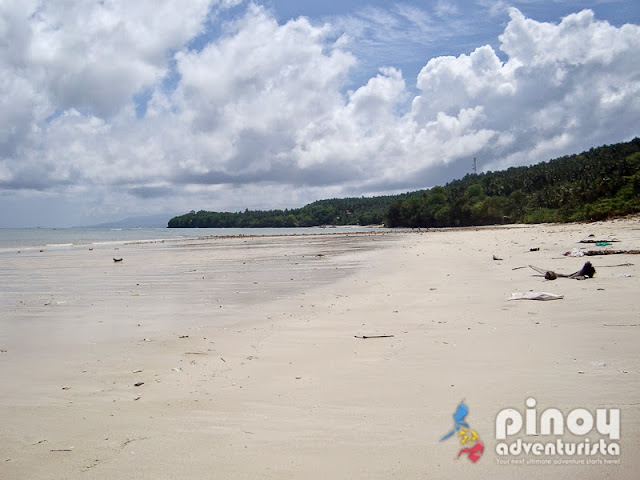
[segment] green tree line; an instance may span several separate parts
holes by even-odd
[[[234,212],[195,211],[170,219],[169,228],[218,227],[249,228],[254,227],[303,227],[325,225],[359,225],[384,224],[390,227],[438,227],[483,225],[505,223],[531,223],[597,220],[640,212],[640,137],[629,142],[602,146],[577,155],[567,156],[530,166],[514,167],[501,171],[471,174],[442,186],[398,195],[320,200],[296,209]]]
[[[388,196],[330,199],[317,201],[297,209],[273,210],[247,210],[233,213],[229,212],[195,211],[171,219],[168,224],[169,228],[217,228],[221,227],[242,228],[252,228],[305,227],[327,225],[377,225],[385,223],[391,203],[402,196]]]

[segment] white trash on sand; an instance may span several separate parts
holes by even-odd
[[[544,292],[514,292],[508,300],[540,300],[544,301],[562,299],[565,297],[561,294],[555,294]]]

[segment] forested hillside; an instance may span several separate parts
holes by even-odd
[[[386,220],[389,226],[427,227],[434,226],[483,225],[501,223],[531,223],[599,220],[614,216],[624,215],[640,211],[640,137],[629,142],[595,148],[577,155],[568,156],[530,166],[510,168],[506,170],[465,176],[444,186],[414,193],[392,203]]]
[[[531,223],[594,220],[640,212],[640,137],[629,142],[595,148],[577,155],[567,156],[530,166],[514,167],[502,171],[471,174],[442,186],[401,195],[321,200],[296,209],[260,211],[228,212],[195,211],[170,219],[168,227],[173,228],[210,227],[299,227],[325,225],[357,225],[384,224],[390,227],[436,227],[482,225],[502,223]]]
[[[192,227],[207,228],[225,227],[242,228],[269,227],[303,227],[325,225],[364,225],[381,224],[385,222],[392,202],[404,196],[387,196],[333,199],[316,201],[301,208],[293,209],[260,211],[256,210],[247,210],[235,213],[225,212],[213,212],[205,211],[193,212],[173,218],[169,221],[169,228],[188,228]]]

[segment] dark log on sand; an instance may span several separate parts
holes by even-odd
[[[581,240],[577,243],[589,243],[587,244],[594,243],[599,243],[608,242],[612,243],[615,242],[619,242],[619,240],[613,239],[605,239],[599,240],[591,239],[587,239],[585,240]]]
[[[595,275],[596,271],[591,262],[586,262],[582,268],[578,271],[571,274],[558,273],[550,270],[544,269],[531,265],[528,266],[535,270],[544,275],[545,279],[550,280],[554,280],[558,278],[568,278],[572,279],[583,280],[587,278],[591,278]]]
[[[582,253],[586,256],[594,256],[607,255],[628,254],[640,254],[640,250],[589,250]],[[567,256],[571,254],[571,252],[567,252],[563,255]]]

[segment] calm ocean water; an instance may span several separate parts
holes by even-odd
[[[244,229],[222,228],[179,229],[159,228],[124,228],[120,229],[108,228],[0,228],[0,251],[46,247],[55,248],[71,248],[75,246],[89,245],[120,244],[124,243],[186,238],[186,239],[210,236],[261,235],[271,235],[337,233],[376,231],[381,231],[377,228],[357,227],[358,228],[342,227],[331,228],[311,227],[309,228],[258,228]]]

